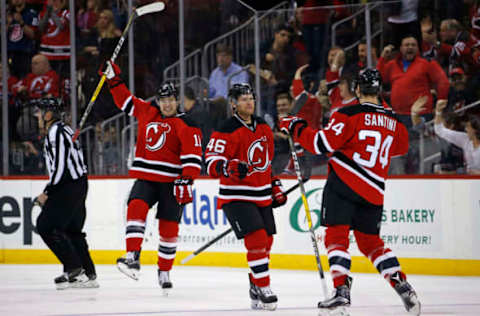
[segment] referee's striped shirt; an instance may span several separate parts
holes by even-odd
[[[84,160],[83,154],[78,141],[73,143],[72,138],[74,133],[70,126],[66,125],[61,121],[57,121],[51,125],[45,138],[44,147],[44,154],[49,176],[49,182],[45,190],[46,195],[53,190],[54,190],[55,186],[61,183],[78,179],[87,174],[87,167]]]

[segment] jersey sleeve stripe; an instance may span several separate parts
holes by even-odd
[[[207,167],[208,169],[210,165],[219,160],[227,161],[227,159],[225,157],[221,156],[214,156],[212,157],[208,157],[206,160]]]
[[[187,164],[182,164],[183,169],[184,168],[189,167],[200,169],[202,168],[201,164],[193,163],[185,163]]]
[[[182,167],[183,166],[186,164],[196,164],[200,166],[201,166],[202,162],[201,158],[199,157],[193,157],[189,158],[181,158]]]
[[[330,145],[327,139],[323,130],[321,130],[317,133],[320,135],[320,139],[318,138],[316,138],[316,143],[318,146],[318,150],[319,148],[320,152],[326,152],[326,151],[330,152],[334,152],[333,148]]]
[[[125,100],[121,108],[122,110],[123,111],[129,115],[132,115],[133,109],[134,104],[132,98],[134,97],[130,96]]]
[[[195,158],[201,160],[202,160],[202,159],[201,155],[189,154],[185,155],[181,155],[180,158],[180,159]]]

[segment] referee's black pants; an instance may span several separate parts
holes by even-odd
[[[39,234],[47,245],[52,251],[63,265],[65,273],[81,267],[84,268],[87,275],[95,274],[95,268],[89,253],[85,235],[82,231],[85,222],[86,214],[85,202],[88,189],[88,181],[86,175],[76,180],[63,183],[55,192],[50,194],[37,219],[36,229]]]

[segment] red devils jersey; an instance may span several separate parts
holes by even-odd
[[[70,15],[69,11],[65,9],[66,10],[61,10],[57,13],[52,13],[57,15],[63,25],[61,27],[57,26],[53,20],[49,17],[47,29],[41,36],[40,53],[46,56],[50,60],[65,60],[70,58],[70,36],[69,21]],[[46,13],[46,9],[45,8],[40,14],[40,18],[41,20]]]
[[[58,75],[53,69],[42,75],[37,75],[30,73],[22,80],[15,85],[16,90],[22,86],[26,87],[29,97],[33,99],[41,98],[50,95],[53,97],[59,97],[59,79]]]
[[[239,181],[232,180],[231,178],[220,175],[220,186],[218,204],[218,208],[221,208],[223,204],[233,201],[246,201],[254,203],[262,207],[269,206],[272,202],[271,196],[272,192],[271,183],[271,163],[274,153],[274,149],[273,132],[263,119],[254,116],[252,126],[248,126],[237,116],[235,115],[226,121],[219,130],[212,133],[211,137],[207,146],[205,154],[208,174],[212,176],[217,175],[214,169],[216,164],[222,160],[226,162],[233,159],[237,159],[248,163],[250,171],[245,178]]]
[[[393,112],[380,105],[368,103],[338,109],[332,116],[327,127],[321,130],[315,130],[309,127],[304,129],[298,140],[303,147],[316,154],[327,153],[333,153],[328,164],[344,183],[370,203],[377,205],[383,205],[384,188],[391,157],[406,154],[408,150],[408,133],[404,125],[398,120]]]
[[[193,126],[191,119],[183,113],[173,117],[163,117],[158,106],[133,96],[123,83],[110,90],[116,104],[122,111],[131,116],[135,116],[138,120],[138,130],[135,157],[129,171],[129,175],[136,178],[159,182],[173,182],[179,175],[195,178],[200,174],[202,163],[201,130]]]

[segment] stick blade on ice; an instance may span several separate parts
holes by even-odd
[[[146,5],[140,7],[135,10],[138,16],[140,16],[151,13],[163,11],[165,7],[165,4],[162,2],[156,2]]]

